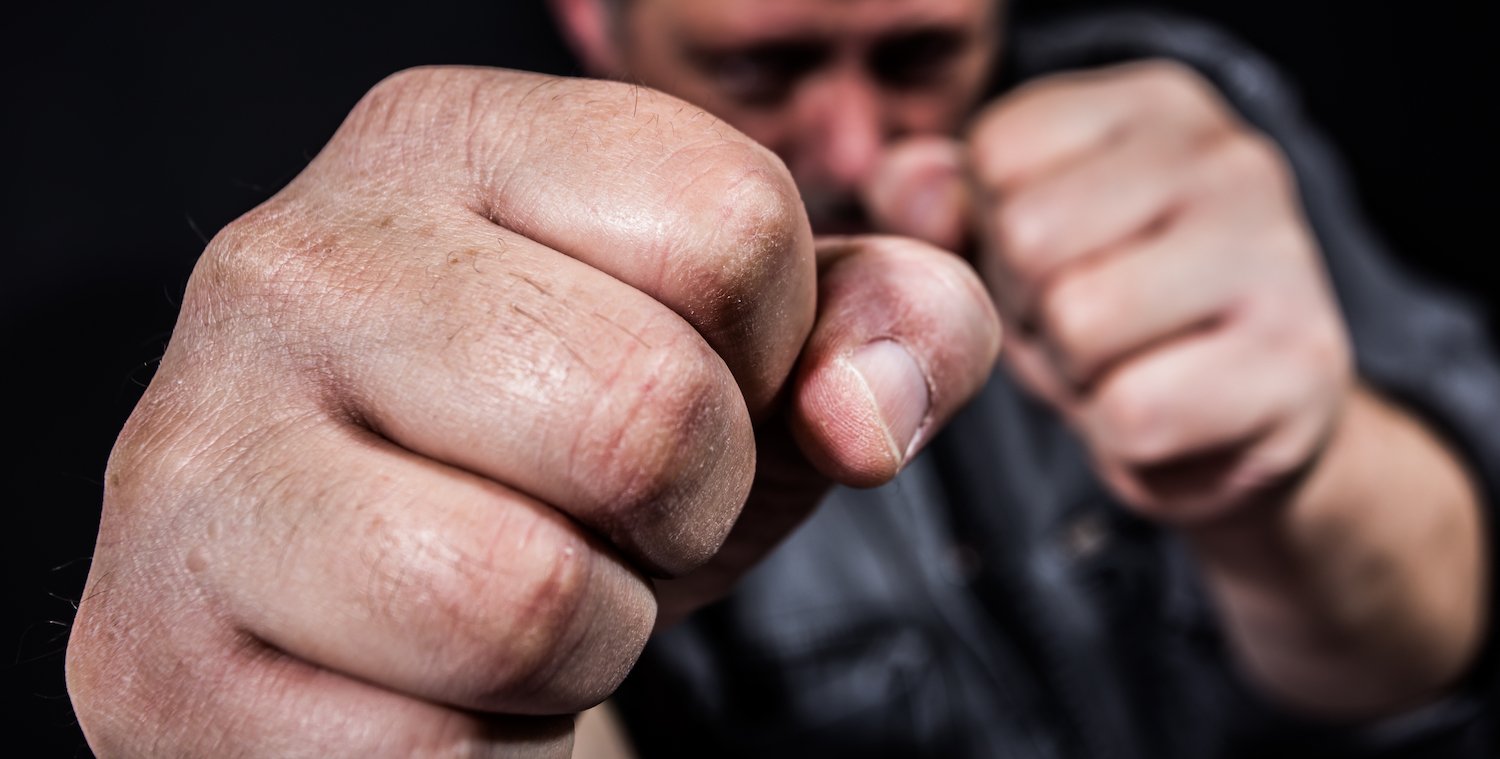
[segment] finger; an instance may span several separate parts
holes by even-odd
[[[1181,337],[1124,364],[1104,376],[1083,405],[1079,419],[1097,456],[1131,467],[1153,467],[1207,453],[1236,448],[1271,432],[1290,411],[1308,406],[1319,388],[1288,363],[1264,360],[1264,348],[1247,336],[1248,329],[1233,321],[1214,329]]]
[[[1263,138],[1242,136],[1212,140],[1196,152],[1190,168],[1182,172],[1175,214],[1161,227],[1068,265],[1044,280],[1029,321],[1035,325],[1060,376],[1072,385],[1086,385],[1108,366],[1179,332],[1196,328],[1241,308],[1252,292],[1296,287],[1307,264],[1316,257],[1314,244],[1294,221],[1298,217],[1287,196],[1287,183],[1274,152]]]
[[[724,123],[681,100],[635,85],[491,69],[414,69],[382,82],[357,108],[342,131],[362,131],[362,141],[334,139],[328,163],[372,156],[370,131],[393,133],[394,154],[425,163],[418,181],[428,193],[606,272],[664,303],[692,324],[723,358],[739,382],[752,413],[762,413],[787,378],[812,321],[815,284],[811,232],[794,183],[777,157]],[[527,108],[528,100],[547,98],[547,109]],[[352,159],[344,145],[360,148]]]
[[[574,717],[512,717],[465,711],[415,699],[360,682],[251,645],[240,658],[245,659],[215,692],[212,707],[196,711],[205,723],[192,738],[205,753],[214,753],[212,746],[254,747],[248,756],[275,757],[430,757],[437,759],[484,757],[527,759],[566,759],[572,755]]]
[[[983,110],[971,127],[967,142],[976,178],[985,190],[1002,196],[1017,185],[1044,174],[1125,135],[1149,121],[1152,129],[1192,133],[1230,117],[1210,85],[1189,68],[1176,62],[1156,60],[1057,75],[1038,80]]]
[[[1248,248],[1258,236],[1236,236],[1222,214],[1196,214],[1185,217],[1159,236],[1138,241],[1070,268],[1039,294],[1036,322],[1046,344],[1047,352],[1061,376],[1074,386],[1085,386],[1108,367],[1165,340],[1203,326],[1233,310],[1239,296],[1250,289],[1254,268],[1245,265],[1255,252]]]
[[[415,699],[305,663],[212,623],[190,628],[177,624],[169,631],[155,629],[157,643],[170,634],[171,644],[130,652],[128,672],[118,665],[102,668],[121,677],[97,691],[111,695],[111,702],[94,706],[84,727],[92,749],[100,756],[215,756],[234,746],[234,756],[296,759],[300,757],[525,757],[567,759],[572,749],[572,717],[506,717],[469,712]],[[148,705],[127,712],[129,703]]]
[[[988,250],[998,256],[1018,311],[1029,312],[1039,291],[1068,268],[1121,245],[1155,234],[1180,208],[1200,174],[1193,161],[1198,144],[1177,136],[1153,133],[1129,138],[1085,154],[1052,173],[1039,177],[980,209]]]
[[[864,200],[876,229],[888,234],[912,237],[951,251],[961,252],[968,244],[971,203],[962,146],[950,138],[935,136],[924,136],[903,141],[888,150],[864,191]]]
[[[200,584],[242,631],[298,658],[395,691],[464,708],[519,714],[568,714],[600,701],[619,684],[644,645],[657,612],[648,583],[608,549],[558,512],[504,487],[398,449],[368,433],[346,425],[313,419],[277,425],[255,442],[253,465],[239,468],[234,482],[213,484],[258,505],[243,522],[209,521],[186,562]]]
[[[956,256],[914,241],[897,238],[842,238],[822,242],[819,314],[796,384],[792,425],[803,451],[825,474],[847,485],[870,486],[889,480],[919,450],[930,434],[983,385],[993,366],[1000,344],[1000,324],[987,295],[971,268]]]
[[[347,312],[347,322],[302,325],[301,330],[329,330],[320,343],[336,346],[342,357],[330,367],[324,358],[311,366],[315,394],[332,385],[345,398],[338,409],[404,448],[505,484],[558,508],[604,536],[644,570],[666,574],[681,573],[707,559],[727,534],[749,489],[754,467],[754,441],[744,402],[722,359],[689,324],[657,301],[587,265],[519,235],[462,214],[447,218],[435,211],[424,217],[443,227],[442,243],[415,233],[392,231],[369,252],[365,266],[379,265],[379,275],[355,278],[361,289],[350,292],[349,277],[326,266],[296,276],[303,288],[309,276],[330,281],[312,289],[331,292],[328,312]],[[365,301],[389,290],[418,296],[383,299],[380,310],[363,309]]]

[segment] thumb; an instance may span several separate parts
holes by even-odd
[[[998,355],[1001,329],[993,304],[974,270],[957,256],[911,239],[875,237],[825,239],[819,243],[819,312],[793,387],[791,429],[804,455],[824,475],[843,484],[860,487],[879,485],[891,479],[947,419],[984,384]]]
[[[969,242],[970,190],[965,175],[962,145],[956,141],[942,136],[927,135],[906,139],[888,149],[863,189],[863,199],[876,229],[884,233],[917,238],[947,250],[959,251]]]
[[[690,575],[656,582],[660,630],[709,600],[722,595],[815,508],[833,482],[865,488],[889,481],[958,408],[982,387],[998,357],[1001,329],[995,310],[976,272],[959,257],[916,240],[890,237],[823,238],[818,244],[819,274],[818,311],[813,331],[803,349],[786,411],[757,428],[757,478],[738,521],[713,560]]]

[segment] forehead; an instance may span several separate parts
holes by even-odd
[[[968,26],[979,22],[999,0],[710,0],[633,0],[656,21],[669,27],[665,31],[686,35],[704,43],[729,45],[776,37],[814,37],[830,39],[865,39],[877,37],[896,29],[939,26]]]

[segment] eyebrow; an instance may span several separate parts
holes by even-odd
[[[830,54],[835,43],[831,36],[812,33],[806,34],[767,37],[739,43],[686,43],[685,49],[689,57],[701,61],[716,61],[735,56],[770,57],[820,59]],[[908,45],[929,45],[933,46],[958,45],[970,37],[970,30],[944,24],[929,24],[912,28],[896,30],[875,38],[869,47],[871,56],[879,56]]]
[[[690,44],[685,47],[688,58],[701,62],[718,62],[730,57],[762,57],[812,62],[820,61],[832,54],[832,40],[817,36],[796,36],[780,38],[767,38],[741,44]]]
[[[878,56],[906,46],[917,47],[955,47],[967,41],[970,36],[970,30],[948,26],[933,25],[904,30],[878,38],[871,47],[872,56]]]

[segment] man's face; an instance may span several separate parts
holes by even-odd
[[[857,193],[889,142],[911,134],[955,132],[982,92],[999,46],[999,0],[621,0],[620,61],[629,77],[704,107],[782,156],[800,185],[816,230],[823,233],[860,231],[865,227]]]

